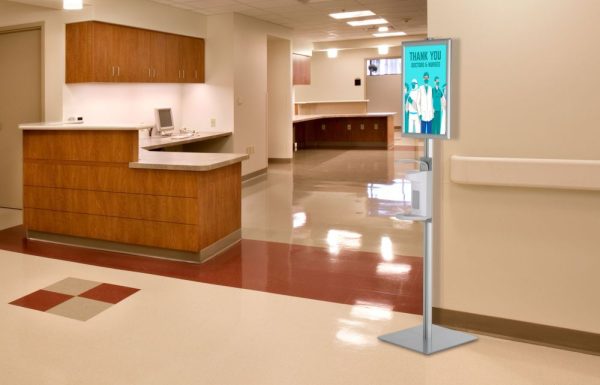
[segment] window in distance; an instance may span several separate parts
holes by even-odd
[[[401,58],[377,58],[375,59],[367,59],[366,63],[367,65],[367,76],[393,75],[401,75]]]

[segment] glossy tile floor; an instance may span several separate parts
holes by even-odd
[[[369,251],[389,255],[422,256],[422,225],[418,223],[393,220],[393,215],[408,208],[410,204],[410,185],[405,178],[406,171],[415,169],[417,165],[398,162],[417,158],[417,151],[345,150],[304,150],[296,153],[293,164],[271,164],[267,178],[260,177],[245,183],[243,191],[243,238],[325,247],[333,251],[341,249]]]
[[[337,384],[352,385],[421,384],[425,385],[538,384],[600,385],[600,357],[485,337],[461,348],[426,357],[377,341],[378,335],[419,324],[420,317],[366,304],[346,305],[273,294],[75,263],[5,251],[0,251],[0,358],[0,383],[14,385],[156,385],[196,385],[201,384],[232,385]],[[99,282],[112,282],[141,289],[122,302],[84,322],[7,304],[22,295],[56,283],[68,276]]]
[[[0,340],[6,348],[0,350],[0,384],[219,384],[260,385],[311,384],[600,384],[600,357],[480,336],[479,341],[460,348],[426,357],[377,341],[377,336],[419,324],[420,301],[421,249],[422,227],[390,218],[408,204],[404,172],[415,167],[396,161],[415,158],[418,150],[410,143],[393,151],[353,150],[324,150],[299,152],[293,165],[272,165],[268,175],[243,184],[243,242],[216,258],[200,266],[23,241],[20,211],[0,210],[0,236],[0,277]],[[53,288],[69,276],[88,282],[108,282],[140,291],[84,322],[9,304],[17,299],[43,288]]]

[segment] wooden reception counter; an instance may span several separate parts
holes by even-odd
[[[152,152],[140,147],[139,130],[150,127],[142,125],[95,126],[73,125],[35,124],[19,126],[23,129],[24,163],[24,224],[29,238],[132,253],[201,262],[239,240],[241,236],[241,162],[249,157],[245,154]]]
[[[394,133],[393,112],[381,112],[379,113],[360,113],[305,115],[297,115],[293,116],[294,142],[296,149],[320,148],[375,148],[392,149],[394,145]]]

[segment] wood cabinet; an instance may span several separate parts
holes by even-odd
[[[293,85],[309,85],[311,82],[311,57],[298,54],[293,54]]]
[[[197,38],[93,21],[66,24],[66,83],[99,82],[154,82],[177,83],[204,83],[204,40]]]
[[[318,119],[299,122],[294,123],[294,142],[298,149],[315,148],[352,148],[356,147],[367,148],[383,148],[392,149],[394,144],[394,136],[393,116],[376,116],[372,117],[326,117]]]

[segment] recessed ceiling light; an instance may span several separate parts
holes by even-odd
[[[329,14],[329,16],[335,19],[346,19],[360,17],[373,16],[376,14],[369,10],[364,10],[362,11],[355,11],[347,12],[335,13]]]
[[[404,36],[407,34],[404,32],[385,32],[383,33],[374,33],[373,36],[378,37],[385,37],[400,36]]]
[[[81,10],[83,7],[83,0],[63,0],[63,9],[68,10]]]
[[[382,18],[379,18],[375,19],[371,19],[352,21],[348,21],[347,23],[352,26],[364,26],[371,25],[386,24],[389,22],[388,21]]]
[[[327,49],[327,54],[328,58],[336,58],[338,54],[338,49],[332,48],[331,49]]]
[[[385,45],[380,45],[382,46],[378,46],[378,53],[382,55],[387,55],[389,52],[389,46]]]
[[[381,26],[379,27],[378,28],[378,32],[387,32],[389,31],[389,27],[387,26]]]

